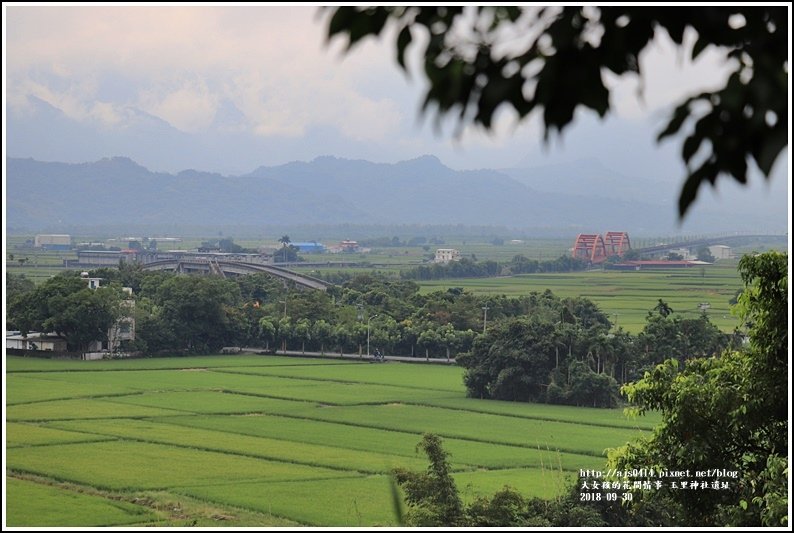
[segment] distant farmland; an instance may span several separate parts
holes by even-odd
[[[657,303],[660,298],[667,302],[675,312],[686,318],[693,318],[703,312],[698,308],[699,303],[708,302],[710,306],[706,311],[710,320],[723,331],[729,332],[739,325],[739,320],[731,315],[729,301],[742,286],[737,270],[735,260],[725,260],[709,266],[678,269],[631,271],[595,271],[570,273],[527,274],[501,278],[449,279],[420,282],[422,293],[452,287],[461,287],[477,294],[504,294],[510,296],[519,296],[534,291],[541,292],[549,288],[555,295],[563,297],[581,296],[591,299],[607,314],[612,322],[632,333],[638,333],[644,326],[647,314]]]
[[[7,522],[9,526],[139,526],[143,525],[324,526],[395,525],[388,471],[396,466],[425,470],[426,458],[414,452],[423,432],[435,432],[443,437],[461,492],[466,499],[492,493],[507,483],[527,495],[549,498],[559,494],[580,468],[601,468],[605,449],[618,446],[652,428],[658,417],[628,420],[619,411],[465,399],[461,368],[392,363],[377,365],[347,361],[266,356],[209,356],[203,357],[84,362],[7,358]]]

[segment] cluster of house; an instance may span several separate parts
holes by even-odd
[[[76,246],[81,247],[104,246],[104,242],[86,242],[74,243],[70,234],[36,234],[32,245],[36,248],[40,248],[46,250],[70,250]],[[174,243],[181,242],[182,238],[170,237],[123,237],[116,239],[108,239],[107,243],[113,243],[124,244],[135,241],[135,242],[152,241],[159,243]]]
[[[131,313],[125,313],[125,315],[115,322],[109,329],[107,333],[107,340],[101,341],[97,340],[90,343],[83,355],[84,358],[101,358],[110,353],[118,353],[122,342],[135,340],[135,320]],[[67,352],[67,340],[52,332],[28,332],[26,336],[17,331],[6,332],[6,349],[12,349],[30,351],[59,352]],[[90,277],[86,271],[80,275],[86,283],[88,288],[95,290],[101,288],[101,278]],[[132,289],[124,286],[123,290],[129,297],[121,302],[129,309],[134,307],[135,302],[132,298]]]
[[[121,261],[144,264],[181,257],[202,255],[223,256],[227,260],[234,260],[248,262],[268,263],[272,261],[273,254],[278,250],[279,246],[262,248],[259,253],[222,254],[215,250],[200,250],[191,252],[184,250],[146,250],[138,248],[129,248],[118,250],[98,250],[88,246],[77,250],[77,259],[63,258],[64,268],[90,268],[107,266],[116,267]],[[370,248],[363,247],[356,240],[343,240],[337,244],[327,246],[316,241],[302,242],[291,242],[290,245],[296,247],[301,253],[316,254],[320,253],[343,254],[364,253],[371,252]],[[71,235],[35,235],[35,246],[43,249],[66,250],[73,249]],[[446,263],[460,260],[461,256],[459,250],[448,248],[436,249],[434,263]],[[181,240],[177,238],[149,238],[161,242],[177,242]],[[102,243],[81,243],[88,245],[102,245]],[[119,243],[125,242],[125,239],[117,239]],[[129,237],[131,241],[137,238]]]

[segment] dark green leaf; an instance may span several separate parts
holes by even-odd
[[[695,133],[687,137],[683,145],[682,152],[682,157],[685,162],[689,162],[692,157],[697,151],[703,141],[703,138]]]
[[[772,167],[780,153],[787,145],[788,141],[788,135],[784,128],[777,127],[773,131],[773,133],[765,138],[766,142],[761,146],[760,153],[754,158],[759,167],[766,176],[770,174]]]
[[[689,107],[688,100],[685,104],[678,106],[674,112],[673,117],[668,123],[668,124],[664,130],[658,134],[657,141],[660,141],[669,136],[677,133],[683,124],[689,116]]]
[[[685,182],[680,193],[678,205],[679,213],[679,218],[683,219],[684,216],[691,205],[696,199],[699,188],[704,181],[709,181],[713,182],[716,177],[717,172],[713,168],[711,164],[707,162],[694,172],[690,173]]]
[[[328,28],[328,38],[330,38],[337,34],[347,32],[349,31],[349,27],[356,15],[356,10],[352,7],[338,7],[330,20]]]

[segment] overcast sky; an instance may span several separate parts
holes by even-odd
[[[419,117],[423,86],[418,76],[408,77],[398,69],[390,42],[370,40],[347,55],[341,53],[341,42],[325,43],[325,16],[319,7],[286,6],[190,7],[144,6],[33,6],[4,4],[4,88],[7,108],[22,125],[32,111],[31,96],[44,101],[84,127],[101,133],[124,131],[141,112],[166,122],[188,139],[199,136],[236,139],[235,157],[196,157],[193,167],[228,174],[249,171],[259,165],[273,165],[325,155],[392,162],[434,153],[450,168],[499,168],[520,165],[536,166],[582,157],[599,157],[607,166],[630,176],[648,172],[652,178],[681,180],[678,141],[657,147],[653,140],[673,102],[695,91],[719,86],[727,76],[722,53],[710,49],[693,64],[686,53],[675,49],[666,36],[660,36],[643,56],[642,102],[637,97],[638,79],[612,80],[614,117],[602,122],[585,113],[561,140],[544,149],[536,120],[515,125],[505,113],[495,132],[487,134],[469,127],[459,139],[446,130],[439,134],[428,117]],[[186,168],[187,162],[177,158],[168,163],[131,148],[130,154],[95,154],[101,156],[129,155],[151,169],[171,172]],[[14,144],[10,156],[48,158],[43,146]]]
[[[452,134],[434,135],[431,121],[418,119],[422,83],[415,77],[411,80],[397,69],[391,43],[371,40],[347,55],[340,54],[341,41],[329,47],[325,41],[325,15],[318,7],[43,7],[18,6],[7,9],[7,105],[24,110],[27,95],[36,95],[78,121],[96,121],[106,127],[123,127],[126,107],[135,107],[164,120],[185,133],[200,133],[214,127],[216,115],[231,103],[245,118],[237,125],[262,138],[299,138],[314,128],[328,128],[353,143],[365,142],[382,151],[382,161],[412,150],[419,154],[458,147],[460,165],[466,165],[468,149],[498,148],[509,144],[508,140],[533,141],[538,132],[531,124],[518,130],[503,126],[495,137],[469,132],[457,141]],[[621,118],[639,121],[695,89],[717,86],[725,77],[718,54],[706,54],[693,65],[662,38],[646,56],[644,106],[636,99],[636,79],[621,83],[613,101]],[[301,155],[283,154],[285,161]],[[312,147],[320,156],[322,147]]]

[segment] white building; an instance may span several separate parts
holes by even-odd
[[[34,243],[34,247],[55,250],[67,250],[71,249],[71,236],[64,234],[40,234],[35,236]]]
[[[14,334],[6,336],[6,349],[36,350],[41,351],[67,351],[67,344],[66,340],[52,333],[29,332],[27,336],[23,336],[17,332]]]
[[[451,261],[456,261],[460,260],[460,254],[459,250],[455,249],[436,249],[434,261],[436,263],[447,263]]]
[[[132,288],[128,287],[121,288],[127,297],[121,303],[122,308],[124,309],[123,316],[116,321],[108,330],[108,340],[106,343],[99,341],[95,341],[90,344],[88,348],[88,352],[98,352],[104,350],[117,351],[120,347],[121,341],[135,341],[135,320],[134,316],[135,302],[133,295]],[[82,279],[87,282],[89,288],[95,290],[101,288],[101,278],[90,278],[88,272],[83,272],[81,275]]]
[[[713,245],[708,247],[711,254],[716,260],[725,259],[729,259],[733,257],[732,250],[730,246],[724,245]]]
[[[81,277],[87,284],[88,288],[93,290],[98,288],[101,286],[101,282],[102,278],[93,278],[89,277],[89,273],[85,271],[81,273]]]

